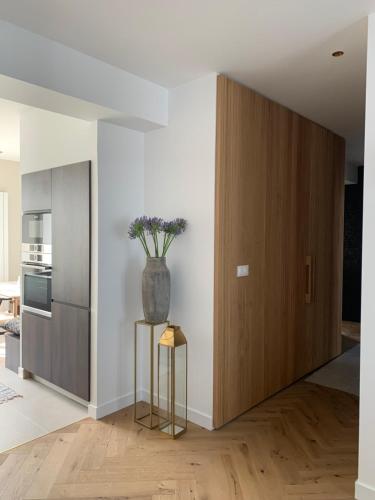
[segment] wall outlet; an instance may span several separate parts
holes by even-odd
[[[237,274],[236,272],[237,277],[245,277],[249,275],[249,265],[241,265],[237,266]]]

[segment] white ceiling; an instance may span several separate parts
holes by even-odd
[[[275,100],[343,135],[348,141],[348,161],[361,164],[363,156],[363,134],[365,95],[366,15],[375,10],[375,0],[66,0],[62,1],[40,0],[0,0],[0,18],[60,42],[104,61],[167,87],[173,87],[213,71],[224,73]],[[330,54],[337,49],[345,50],[345,56],[336,60]]]
[[[0,99],[0,151],[3,151],[0,155],[0,160],[6,160],[19,161],[20,157],[20,116],[27,108],[26,106],[10,101]]]

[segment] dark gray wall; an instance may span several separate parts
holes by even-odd
[[[358,184],[354,185],[347,185],[345,188],[345,215],[344,238],[344,256],[343,279],[343,320],[360,322],[361,306],[361,278],[362,256],[362,231],[363,209],[363,167],[358,168]]]

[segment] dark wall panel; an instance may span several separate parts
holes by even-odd
[[[343,278],[343,320],[350,321],[360,322],[361,308],[361,278],[362,256],[362,232],[363,210],[363,168],[361,167],[358,172],[358,184],[354,185],[347,185],[345,188],[345,215],[344,238],[344,255]]]

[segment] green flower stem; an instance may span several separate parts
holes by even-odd
[[[159,257],[158,239],[157,232],[153,231],[152,232],[152,237],[154,242],[155,252],[155,256],[158,257]]]
[[[164,256],[166,255],[169,247],[172,235],[170,234],[168,234],[167,237],[167,239],[165,243]]]
[[[167,234],[165,232],[164,234],[163,241],[163,245],[162,256],[165,256],[165,250],[166,242],[166,238]]]
[[[142,245],[146,254],[147,254],[147,250],[144,244],[144,243],[140,237],[138,238]]]
[[[140,240],[142,244],[147,256],[150,257],[150,254],[147,243],[144,233],[142,232],[139,236],[139,240]]]
[[[149,252],[147,248],[141,238],[139,238],[146,254],[148,256],[149,256]]]
[[[171,234],[169,235],[168,236],[166,246],[164,250],[163,251],[163,256],[165,256],[169,248],[175,237],[175,235]]]

